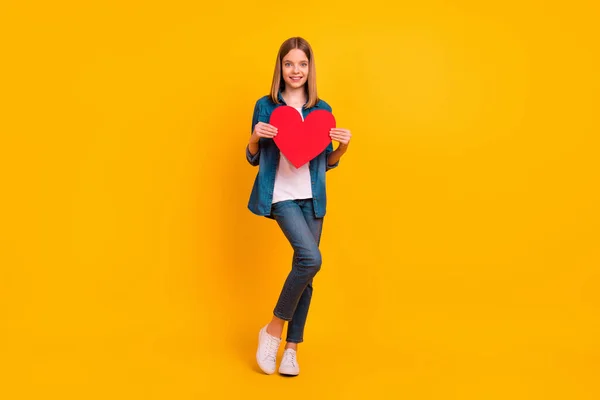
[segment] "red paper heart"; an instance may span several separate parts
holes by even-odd
[[[289,161],[297,168],[298,168],[311,160],[321,153],[331,143],[331,139],[329,135],[330,129],[336,126],[335,118],[331,112],[324,110],[317,110],[308,114],[303,122],[299,111],[289,106],[279,106],[272,112],[269,123],[277,128],[278,132],[274,139],[277,146]]]

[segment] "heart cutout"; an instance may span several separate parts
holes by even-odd
[[[278,133],[273,139],[276,145],[285,156],[297,169],[316,157],[331,143],[331,139],[329,135],[330,129],[336,126],[335,118],[331,112],[324,110],[316,110],[308,114],[303,122],[299,112],[295,108],[288,106],[279,106],[272,112],[269,123],[278,129]]]

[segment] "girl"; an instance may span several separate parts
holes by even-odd
[[[331,143],[324,151],[308,163],[298,168],[294,167],[278,149],[273,139],[277,134],[277,128],[269,124],[270,116],[275,108],[284,105],[296,108],[303,119],[312,111],[321,109],[331,111],[331,106],[317,97],[315,63],[311,45],[301,37],[293,37],[283,43],[278,52],[270,94],[259,99],[256,103],[253,115],[252,133],[246,148],[246,156],[249,164],[260,167],[251,192],[248,208],[255,214],[275,219],[294,250],[292,268],[285,282],[273,312],[272,320],[259,331],[259,340],[257,352],[257,361],[261,369],[269,375],[276,371],[276,358],[285,322],[288,321],[286,344],[279,372],[285,375],[299,375],[299,368],[296,356],[298,344],[303,341],[303,334],[313,290],[312,281],[321,266],[321,254],[319,248],[323,220],[326,210],[325,172],[338,166],[339,160],[348,149],[351,133],[348,129],[333,128],[330,132],[330,138],[340,143],[335,151]]]

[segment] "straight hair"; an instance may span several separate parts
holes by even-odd
[[[282,78],[282,61],[284,56],[294,49],[299,49],[303,51],[308,59],[309,63],[309,72],[307,80],[304,86],[307,97],[307,102],[304,108],[310,108],[316,105],[319,100],[317,95],[316,80],[316,73],[314,55],[310,44],[304,39],[300,37],[292,37],[283,42],[279,50],[276,61],[270,95],[271,100],[276,104],[281,104],[278,98],[278,92],[285,90],[285,82]]]

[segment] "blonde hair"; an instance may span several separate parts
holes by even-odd
[[[276,61],[270,95],[271,100],[276,104],[280,104],[278,97],[279,91],[283,91],[285,88],[285,82],[282,78],[282,61],[284,56],[294,49],[299,49],[303,51],[307,57],[309,62],[309,72],[307,81],[305,85],[305,89],[307,96],[307,102],[305,108],[309,108],[315,106],[319,99],[317,95],[316,80],[316,76],[314,56],[310,44],[304,39],[300,37],[292,37],[283,42],[279,50]]]

